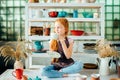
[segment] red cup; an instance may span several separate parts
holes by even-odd
[[[23,73],[23,69],[14,69],[16,70],[12,72],[12,74],[15,78],[20,79],[22,79]]]

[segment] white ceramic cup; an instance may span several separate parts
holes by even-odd
[[[79,75],[81,76],[77,76],[75,80],[87,80],[87,76],[85,75]]]
[[[55,33],[51,33],[51,39],[57,39],[58,37],[59,36]]]
[[[42,10],[36,10],[36,12],[35,17],[38,18],[43,17],[43,13]]]
[[[93,16],[93,18],[98,18],[98,13],[94,13]]]
[[[100,74],[91,74],[91,80],[100,80]]]

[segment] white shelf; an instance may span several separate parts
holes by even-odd
[[[104,3],[80,3],[82,4],[78,3],[62,3],[62,6],[61,3],[27,3],[26,6],[26,28],[25,32],[26,30],[25,36],[26,34],[26,39],[37,40],[48,40],[51,38],[48,36],[29,36],[30,33],[29,32],[31,31],[27,30],[31,28],[29,27],[34,24],[32,23],[43,22],[53,22],[59,17],[53,18],[49,17],[45,18],[47,17],[38,18],[32,17],[32,18],[30,17],[31,13],[32,12],[28,12],[32,9],[47,9],[45,8],[52,9],[50,8],[55,9],[59,9],[64,8],[62,9],[66,8],[69,9],[67,8],[74,9],[82,9],[80,8],[87,9],[95,9],[93,8],[97,9],[97,12],[100,13],[99,16],[99,18],[84,18],[80,17],[76,18],[69,18],[65,17],[67,18],[69,22],[90,22],[97,23],[96,26],[96,34],[100,34],[99,35],[93,36],[94,35],[88,36],[68,36],[76,40],[81,39],[79,40],[83,39],[81,40],[88,39],[86,40],[91,39],[95,39],[93,40],[104,38],[104,31],[105,33],[104,24],[105,24],[104,21]]]
[[[102,20],[99,18],[68,18],[67,17],[68,21],[73,22],[100,22]],[[49,22],[53,21],[52,22],[56,20],[58,18],[51,18],[47,17],[49,18],[30,18],[29,21],[32,22],[45,22],[45,21]]]
[[[92,27],[95,27],[96,32],[94,33],[98,35],[91,35],[87,34],[90,36],[84,36],[86,35],[80,36],[73,36],[69,35],[68,37],[69,37],[75,40],[87,41],[91,41],[95,40],[94,41],[98,39],[104,38],[105,27],[104,25],[105,23],[104,16],[105,18],[104,13],[105,15],[104,10],[104,3],[27,3],[26,6],[26,14],[25,31],[25,35],[26,39],[33,41],[36,40],[50,40],[50,36],[42,36],[34,35],[30,36],[30,27],[35,23],[36,23],[35,26],[40,25],[37,23],[43,22],[41,23],[46,22],[53,22],[59,17],[53,18],[49,17],[45,18],[47,17],[42,17],[36,18],[35,14],[32,14],[32,11],[42,9],[51,9],[49,10],[53,9],[57,10],[62,9],[72,9],[70,10],[78,9],[78,11],[81,9],[91,9],[89,10],[93,9],[94,11],[94,8],[99,15],[99,18],[82,18],[84,17],[72,18],[66,17],[69,22],[75,22],[77,23],[82,22],[93,23],[97,23]],[[28,68],[38,68],[42,65],[37,65],[33,63],[33,58],[36,59],[36,58],[38,59],[39,57],[50,58],[48,54],[40,53],[35,53],[37,54],[32,54],[30,57],[29,55],[28,66],[29,64]],[[80,58],[87,59],[84,57],[91,57],[92,60],[94,56],[95,58],[99,55],[95,54],[75,54],[77,53],[73,54],[73,56],[77,56],[74,58],[80,59],[78,58],[82,59]],[[89,61],[88,58],[87,60]],[[82,13],[81,14],[82,16]]]
[[[34,64],[33,59],[34,58],[40,57],[39,58],[43,57],[46,58],[44,57],[49,58],[51,57],[47,54],[45,53],[33,53],[33,54],[29,56],[29,61],[28,59],[29,63],[28,66],[29,64],[29,68],[38,68],[46,66],[44,65],[40,65],[38,64],[39,65]]]
[[[98,54],[92,54],[88,53],[90,54],[86,53],[82,52],[83,53],[74,53],[73,52],[72,57],[76,62],[76,60],[80,60],[85,63],[90,62],[94,63],[96,62],[96,58],[98,57]],[[37,58],[41,58],[39,59],[44,58],[48,59],[46,62],[47,64],[45,65],[49,65],[50,63],[49,59],[50,60],[51,60],[51,58],[48,54],[44,53],[35,53],[29,56],[29,61],[32,61],[30,62],[29,63],[29,68],[37,68],[46,66],[44,65],[38,65],[40,64],[37,65],[36,63],[32,62],[33,58],[36,59]],[[89,62],[89,60],[89,59],[85,59],[88,57],[90,58],[90,60]],[[44,61],[42,60],[41,59],[42,62],[41,63]]]
[[[27,4],[29,8],[37,8],[35,7],[40,8],[44,8],[42,7],[47,8],[63,8],[61,7],[66,8],[81,8],[79,7],[84,8],[102,8],[100,7],[105,5],[102,3],[46,3],[48,4],[44,3],[35,3],[37,4],[31,3],[29,3]]]
[[[29,36],[29,40],[50,40],[50,36]]]
[[[104,35],[103,37],[99,36],[68,36],[71,38],[75,40],[92,40],[90,39],[94,40],[104,38]]]
[[[84,52],[80,52],[80,53],[73,53],[73,55],[72,56],[78,56],[78,55],[88,55],[88,56],[93,57],[93,55],[94,55],[94,57],[99,57],[98,54],[94,54],[92,53],[90,54],[90,53],[84,53]],[[33,53],[32,55],[30,55],[31,57],[37,57],[40,56],[40,57],[51,57],[47,53]],[[92,54],[92,55],[91,55]]]
[[[44,57],[51,57],[46,53],[31,53],[33,54],[29,56],[34,57],[39,57],[37,56]]]
[[[103,36],[104,37],[98,36],[67,36],[75,40],[86,40],[84,39],[88,40],[92,39],[96,40],[94,39],[100,39],[105,37]],[[50,40],[50,36],[29,36],[29,39],[32,40]]]

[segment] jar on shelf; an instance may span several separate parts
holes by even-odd
[[[43,28],[43,33],[45,36],[49,36],[50,34],[50,30],[51,30],[50,26],[51,26],[49,23],[48,25],[44,25]]]

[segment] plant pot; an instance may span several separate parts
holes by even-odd
[[[20,59],[19,62],[17,59],[14,64],[14,69],[23,69],[23,63]]]

